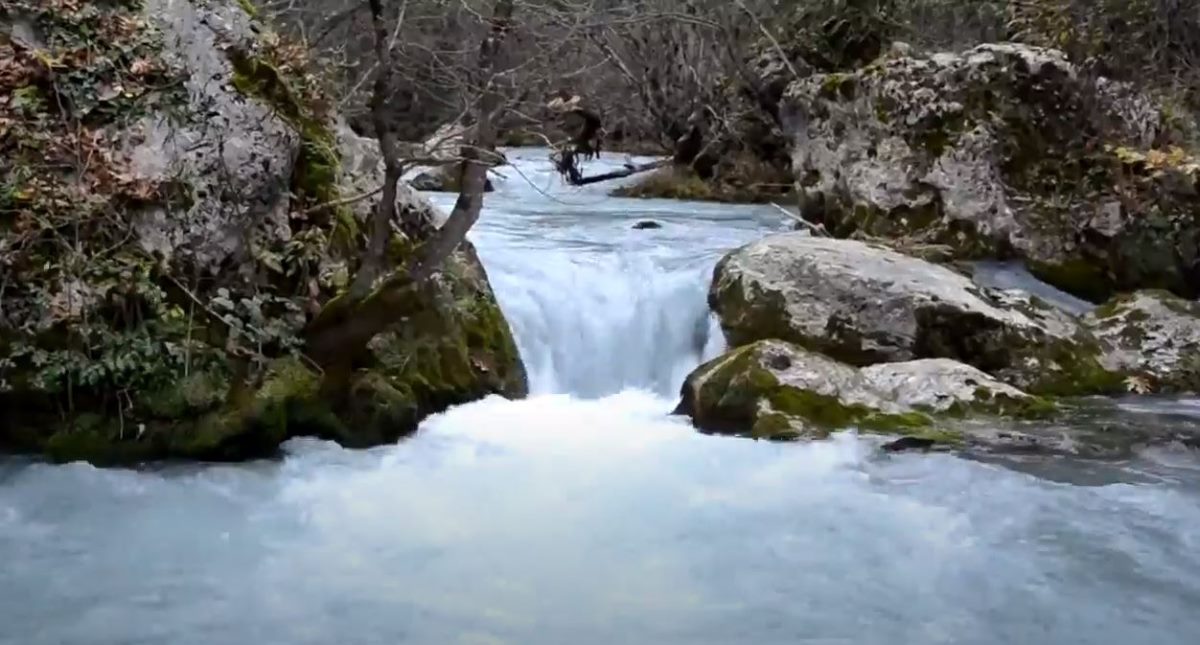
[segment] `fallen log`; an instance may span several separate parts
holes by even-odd
[[[584,176],[576,174],[568,174],[567,178],[570,185],[581,186],[621,178],[667,166],[673,162],[670,158],[641,164],[628,164],[622,169],[591,176]]]

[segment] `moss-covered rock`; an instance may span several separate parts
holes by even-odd
[[[377,146],[352,134],[334,115],[299,46],[279,36],[237,0],[128,0],[98,3],[17,1],[0,4],[0,27],[19,20],[22,38],[0,38],[0,94],[17,101],[0,101],[0,278],[4,302],[0,320],[0,446],[109,465],[163,458],[234,460],[268,456],[288,437],[313,434],[357,446],[395,440],[432,412],[493,393],[516,396],[524,392],[524,373],[509,330],[471,247],[464,245],[413,308],[398,314],[369,355],[336,374],[322,373],[305,358],[305,331],[317,313],[343,294],[364,252],[372,201],[331,204],[343,196],[371,193],[383,182]],[[410,190],[400,187],[391,260],[399,266],[444,217]]]
[[[682,401],[677,412],[689,415],[699,429],[716,433],[742,435],[766,439],[823,438],[833,431],[855,427],[872,431],[902,434],[931,428],[934,422],[926,415],[887,399],[877,392],[857,369],[789,344],[777,341],[763,341],[734,350],[697,368],[687,379],[682,390]]]
[[[697,368],[685,381],[678,413],[689,415],[697,427],[706,432],[779,440],[824,438],[832,432],[852,428],[878,434],[902,436],[912,447],[950,446],[985,443],[963,429],[962,420],[980,418],[1046,418],[1058,411],[1055,405],[1007,385],[970,366],[944,359],[891,363],[859,369],[782,341],[766,340],[738,348]]]
[[[981,288],[957,272],[875,245],[855,241],[812,237],[800,232],[770,236],[728,254],[716,267],[709,298],[729,341],[735,346],[766,339],[782,339],[858,366],[926,358],[950,358],[976,367],[1030,393],[1062,395],[1107,393],[1121,390],[1121,377],[1101,363],[1102,345],[1075,319],[1024,293]]]
[[[1095,335],[1107,342],[1106,360],[1132,375],[1128,383],[1130,389],[1142,392],[1158,391],[1174,393],[1200,393],[1200,304],[1179,298],[1165,291],[1143,291],[1117,297],[1091,312],[1084,321]]]
[[[859,69],[811,76],[791,84],[784,99],[785,126],[794,141],[793,167],[807,218],[823,222],[835,235],[906,236],[951,247],[959,258],[1022,258],[1041,279],[1095,302],[1123,289],[1162,288],[1190,297],[1200,294],[1200,190],[1200,167],[1190,153],[1174,145],[1185,138],[1158,107],[1122,84],[1088,78],[1056,51],[1013,44],[982,45],[961,54],[885,57]]]

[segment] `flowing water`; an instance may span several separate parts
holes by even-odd
[[[985,463],[941,455],[882,456],[871,439],[846,434],[822,443],[781,445],[699,435],[668,413],[683,373],[722,346],[705,308],[704,291],[713,263],[724,250],[783,226],[768,209],[606,199],[601,188],[568,191],[557,186],[536,153],[528,152],[506,174],[473,235],[529,365],[534,395],[522,402],[491,398],[431,418],[416,437],[395,446],[355,452],[317,441],[293,441],[282,460],[233,466],[175,466],[136,471],[0,460],[0,643],[15,645],[250,644],[290,645],[445,644],[669,644],[1195,643],[1200,632],[1200,465],[1189,455],[1164,450],[1121,464]],[[1200,419],[1196,403],[1184,401],[1165,412]],[[633,230],[635,221],[661,222],[661,229]]]

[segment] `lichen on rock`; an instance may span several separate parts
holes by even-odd
[[[965,52],[886,57],[856,70],[813,75],[790,84],[784,99],[786,128],[793,139],[793,167],[806,217],[823,222],[836,235],[906,236],[951,247],[959,258],[1021,258],[1042,279],[1082,297],[1100,301],[1118,290],[1155,287],[1192,297],[1200,294],[1200,173],[1190,154],[1177,146],[1183,139],[1158,107],[1123,84],[1085,76],[1058,51],[1009,43],[981,45]]]
[[[932,420],[924,414],[886,399],[876,391],[857,369],[781,341],[762,341],[735,350],[697,368],[684,383],[682,401],[677,412],[689,415],[700,429],[721,434],[738,434],[767,439],[824,438],[834,431],[856,427],[871,431],[900,432],[920,430],[932,426]]]
[[[904,436],[922,444],[956,445],[972,439],[960,430],[957,419],[979,417],[1021,418],[1053,415],[1055,406],[1005,384],[972,367],[946,359],[912,361],[857,368],[779,340],[764,340],[740,347],[697,368],[686,379],[677,413],[689,415],[698,428],[707,432],[780,440],[825,438],[834,431],[856,429],[871,433]]]
[[[1176,393],[1200,393],[1200,304],[1182,299],[1164,291],[1141,291],[1115,298],[1091,312],[1084,321],[1095,335],[1107,343],[1106,359],[1131,375],[1130,389],[1139,392],[1158,391]]]

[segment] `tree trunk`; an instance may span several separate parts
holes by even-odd
[[[375,44],[375,51],[380,68],[375,80],[371,102],[371,115],[385,166],[385,173],[382,195],[371,220],[368,248],[349,291],[350,298],[361,299],[367,295],[375,281],[384,270],[387,245],[392,233],[391,227],[396,215],[397,185],[403,173],[395,134],[387,123],[387,102],[392,93],[393,62],[392,49],[385,20],[382,0],[369,0]]]
[[[423,245],[417,261],[412,267],[411,276],[415,283],[429,278],[463,240],[480,215],[486,182],[486,174],[490,160],[494,158],[496,135],[494,120],[502,106],[503,98],[495,86],[494,70],[511,24],[515,4],[515,0],[497,0],[490,21],[491,30],[480,46],[478,72],[482,88],[473,140],[463,150],[464,162],[461,188],[454,207],[448,219],[429,241]]]
[[[373,337],[406,315],[414,313],[433,299],[423,296],[428,280],[463,241],[480,214],[488,166],[493,159],[496,136],[494,121],[503,107],[503,98],[496,86],[495,69],[514,14],[515,0],[496,0],[488,34],[480,46],[476,80],[481,91],[477,104],[477,118],[473,137],[463,148],[463,177],[459,196],[447,221],[418,249],[416,257],[409,265],[396,271],[376,286],[386,264],[386,252],[395,215],[396,185],[402,169],[395,138],[386,127],[383,106],[390,94],[392,60],[381,0],[370,0],[376,39],[376,52],[384,66],[376,80],[373,114],[385,163],[386,185],[378,208],[373,215],[367,255],[349,291],[326,305],[306,332],[306,354],[328,374],[346,374]]]

